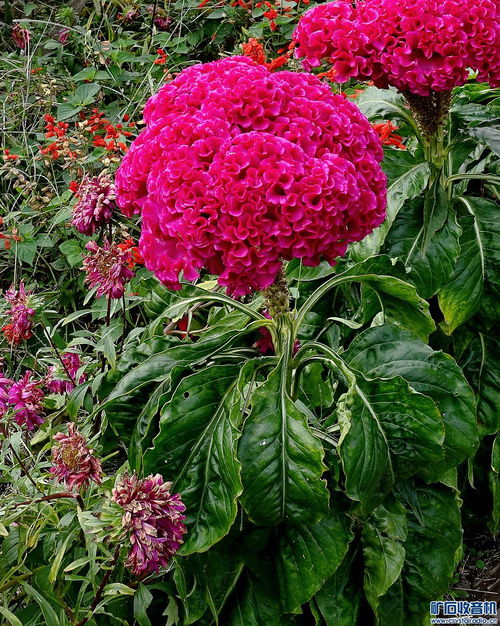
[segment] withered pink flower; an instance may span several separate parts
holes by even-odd
[[[12,406],[16,423],[21,426],[26,426],[29,431],[34,430],[35,426],[38,426],[44,422],[42,405],[44,398],[44,394],[42,390],[43,380],[32,380],[33,371],[26,371],[23,377],[18,381],[13,383],[8,390],[7,399],[8,404]]]
[[[83,259],[83,268],[86,273],[85,282],[92,288],[97,287],[96,293],[98,297],[105,295],[110,298],[117,299],[121,298],[124,294],[125,286],[134,275],[132,269],[137,262],[132,252],[113,242],[104,241],[104,247],[100,247],[94,240],[86,244],[86,249],[91,253]]]
[[[35,314],[35,310],[30,305],[32,292],[27,292],[22,281],[17,290],[12,286],[5,292],[4,297],[6,301],[10,304],[10,309],[5,313],[10,317],[10,322],[2,327],[1,331],[9,342],[14,345],[18,345],[22,340],[26,340],[32,337],[33,318]]]
[[[1,371],[0,374],[0,417],[2,417],[6,412],[8,408],[8,392],[10,388],[14,383],[14,381],[5,377]]]
[[[137,576],[142,576],[167,566],[171,557],[176,553],[183,541],[183,535],[187,532],[184,522],[185,507],[179,494],[170,494],[171,482],[164,483],[161,475],[151,475],[143,479],[134,474],[124,476],[114,489],[112,499],[123,509],[122,528],[128,532],[131,546],[125,565]]]
[[[77,200],[72,212],[72,217],[71,224],[81,233],[90,236],[100,227],[110,222],[114,211],[116,207],[115,196],[115,188],[112,177],[107,174],[101,174],[98,176],[85,176],[75,193]]]
[[[19,24],[15,24],[12,29],[11,33],[12,39],[16,46],[23,50],[27,47],[31,38],[31,34],[29,30],[20,26]]]
[[[88,448],[86,438],[80,434],[73,422],[68,425],[68,434],[60,432],[55,435],[54,439],[57,443],[52,449],[53,466],[51,467],[50,471],[60,482],[64,482],[70,489],[75,488],[86,487],[92,481],[98,484],[102,483],[102,470],[100,460],[93,455],[93,450]]]
[[[78,354],[70,352],[66,352],[60,356],[65,366],[51,366],[48,368],[47,381],[47,388],[53,393],[61,394],[70,392],[75,388],[74,380],[77,385],[82,383],[87,379],[84,373],[76,380],[78,370],[82,367],[82,361]],[[69,377],[73,380],[68,379]]]

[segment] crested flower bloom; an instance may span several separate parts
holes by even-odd
[[[60,356],[65,366],[64,367],[60,364],[56,366],[51,366],[48,368],[47,381],[46,385],[50,392],[59,394],[68,393],[74,389],[75,385],[73,381],[78,385],[82,383],[87,379],[84,373],[77,379],[77,372],[82,366],[82,362],[78,354],[70,352],[66,352]]]
[[[8,390],[7,399],[8,405],[13,409],[15,422],[21,426],[26,426],[27,429],[31,431],[37,426],[43,423],[43,409],[42,405],[44,398],[44,394],[42,390],[43,380],[32,380],[33,375],[33,371],[26,371],[23,377],[18,381],[13,383]]]
[[[434,92],[449,91],[467,81],[470,69],[478,71],[477,79],[498,87],[500,83],[500,36],[499,3],[492,0],[366,0],[355,2],[340,0],[314,7],[302,17],[294,35],[297,57],[302,59],[307,70],[326,61],[332,65],[336,81],[342,83],[351,78],[359,80],[373,80],[376,86],[384,88],[391,85],[402,91],[421,96],[427,96]]]
[[[81,233],[90,236],[100,227],[110,222],[113,212],[116,207],[115,196],[115,186],[110,175],[101,173],[99,176],[85,176],[75,192],[77,200],[72,212],[72,217],[71,224]]]
[[[75,424],[71,422],[68,426],[68,434],[60,432],[53,437],[56,442],[52,449],[53,465],[49,471],[57,478],[59,482],[63,482],[70,488],[76,488],[87,487],[92,481],[98,484],[102,483],[102,470],[100,460],[93,455],[93,450],[88,448],[86,438],[79,433]]]
[[[180,289],[179,274],[187,281],[197,278],[202,267],[219,276],[219,283],[237,296],[268,287],[275,279],[284,259],[301,258],[306,265],[317,265],[323,258],[334,265],[336,257],[344,255],[349,242],[359,241],[385,220],[386,180],[380,166],[382,151],[379,138],[356,106],[335,94],[315,76],[284,71],[275,73],[245,57],[235,57],[187,68],[149,100],[143,113],[147,127],[135,140],[116,174],[117,202],[125,214],[142,213],[142,231],[139,247],[146,266],[169,288]]]
[[[395,132],[398,128],[389,121],[382,123],[373,123],[372,126],[375,131],[379,136],[383,145],[392,146],[406,151],[406,146],[402,143],[403,137],[399,135],[395,134]]]
[[[12,285],[4,294],[4,298],[10,306],[6,313],[11,321],[0,329],[8,341],[14,345],[18,345],[22,340],[26,340],[32,337],[33,318],[35,314],[35,310],[31,307],[32,299],[32,292],[27,292],[22,281],[17,290]]]
[[[135,475],[125,475],[113,490],[112,499],[122,510],[121,524],[130,541],[131,547],[125,564],[137,577],[158,571],[161,567],[166,567],[183,542],[183,535],[187,532],[184,523],[184,515],[185,507],[179,494],[170,494],[171,482],[164,483],[161,475],[151,475],[143,479]]]
[[[86,244],[86,248],[90,253],[83,259],[83,268],[86,273],[85,281],[91,289],[97,287],[97,297],[106,296],[109,298],[118,299],[123,296],[126,285],[134,275],[133,268],[137,262],[133,252],[129,249],[120,249],[119,245],[113,242],[104,241],[104,247],[100,247],[94,240]]]
[[[11,33],[12,39],[15,45],[22,50],[26,49],[29,43],[31,38],[31,34],[29,30],[20,26],[19,24],[15,24],[12,29]]]
[[[14,383],[14,381],[5,377],[1,371],[0,374],[0,418],[6,413],[9,404],[8,399],[8,394],[9,390]]]

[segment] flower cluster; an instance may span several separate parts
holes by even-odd
[[[31,34],[29,30],[20,26],[19,24],[15,24],[12,28],[11,34],[13,42],[16,46],[22,50],[26,49],[28,46],[31,38]]]
[[[272,285],[284,259],[301,258],[306,265],[317,265],[323,258],[332,264],[346,252],[348,243],[362,239],[384,220],[386,203],[385,178],[379,164],[383,154],[379,139],[358,108],[332,91],[315,76],[284,71],[275,73],[243,56],[190,67],[149,100],[143,114],[147,127],[134,142],[116,174],[117,202],[125,214],[142,213],[140,249],[147,267],[170,288],[179,288],[179,272],[188,280],[197,278],[202,267],[217,275],[230,294],[240,295]]]
[[[86,273],[85,282],[92,288],[97,288],[97,297],[106,296],[113,299],[120,299],[124,294],[125,286],[134,275],[133,268],[139,260],[131,246],[127,244],[123,245],[105,241],[101,248],[94,240],[86,244],[86,248],[90,253],[83,260],[83,268]]]
[[[302,58],[306,68],[319,66],[324,59],[331,63],[337,82],[344,82],[350,78],[361,80],[372,79],[377,87],[392,85],[400,90],[427,97],[432,91],[449,91],[468,80],[469,68],[478,71],[478,80],[488,82],[493,86],[500,85],[500,23],[497,3],[492,0],[365,0],[353,3],[349,0],[339,0],[332,3],[322,4],[308,11],[301,19],[294,35],[297,57]]]
[[[85,176],[75,192],[77,197],[77,201],[73,209],[71,224],[81,233],[87,235],[91,235],[100,227],[110,222],[113,212],[116,207],[115,196],[115,186],[110,175],[101,173],[99,176]]]
[[[8,408],[9,403],[8,398],[8,394],[9,390],[14,383],[14,381],[10,379],[6,378],[2,372],[0,372],[0,417],[2,417],[6,412]]]
[[[93,455],[93,450],[89,449],[85,437],[79,433],[74,423],[68,424],[68,434],[61,432],[57,433],[53,439],[58,443],[52,447],[52,454],[53,464],[50,471],[60,482],[64,482],[69,488],[79,488],[88,486],[92,480],[99,485],[102,481],[102,470],[100,460]]]
[[[125,475],[113,490],[112,499],[122,509],[121,525],[124,532],[128,535],[131,546],[125,565],[131,569],[135,575],[141,576],[154,572],[168,565],[170,558],[176,553],[183,541],[183,535],[187,532],[184,523],[184,515],[185,507],[178,494],[170,494],[171,483],[165,483],[159,474],[141,479],[134,475]]]
[[[43,423],[43,409],[42,405],[44,398],[44,393],[42,389],[44,380],[33,380],[33,371],[26,371],[22,378],[16,382],[12,382],[7,392],[7,408],[13,409],[15,422],[21,426],[25,426],[29,431],[34,430],[35,427]]]
[[[242,51],[244,55],[252,59],[258,64],[266,66],[271,71],[279,68],[286,64],[288,60],[293,54],[293,44],[290,45],[288,50],[285,54],[281,54],[270,62],[266,62],[266,55],[262,45],[256,38],[250,38],[247,43],[242,44]],[[284,49],[277,52],[285,52]]]
[[[13,345],[18,345],[22,340],[26,340],[32,337],[33,318],[35,314],[35,310],[31,307],[32,299],[32,292],[27,292],[22,281],[17,290],[12,286],[5,292],[4,297],[7,302],[10,306],[6,313],[10,317],[10,322],[1,328],[6,339]]]
[[[125,143],[125,139],[131,137],[133,132],[129,129],[135,128],[135,122],[130,121],[128,115],[124,114],[123,121],[127,123],[125,127],[122,123],[113,124],[108,119],[104,117],[105,113],[94,108],[89,116],[83,112],[79,115],[81,120],[80,124],[83,129],[91,135],[93,146],[105,148],[107,152],[113,152],[115,153],[126,152],[127,148]]]
[[[50,392],[58,394],[68,393],[72,391],[76,385],[83,383],[87,379],[84,373],[77,379],[78,370],[82,367],[82,361],[78,354],[71,352],[67,352],[61,355],[62,362],[61,366],[50,366],[48,369],[46,385]]]
[[[391,121],[380,123],[373,123],[372,126],[376,133],[378,134],[383,145],[392,146],[404,150],[406,149],[406,146],[402,143],[403,137],[399,135],[395,134],[395,132],[398,128],[397,126],[393,125]]]

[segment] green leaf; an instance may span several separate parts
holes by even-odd
[[[401,573],[405,558],[404,542],[406,538],[406,512],[403,506],[395,500],[388,498],[374,510],[363,527],[362,534],[362,543],[365,562],[364,577],[364,587],[367,600],[376,614],[380,599],[398,579]]]
[[[408,493],[406,504],[408,509],[407,523],[408,533],[405,544],[406,558],[402,574],[405,605],[405,616],[409,624],[422,624],[429,616],[429,601],[440,599],[448,589],[461,549],[462,536],[460,512],[456,494],[451,488],[437,487],[417,488]],[[413,615],[423,620],[412,620]]]
[[[83,257],[83,249],[82,244],[79,240],[75,239],[68,239],[59,244],[59,249],[64,255],[69,266],[73,268],[81,265]]]
[[[251,396],[251,411],[245,422],[239,446],[239,457],[242,467],[243,492],[241,502],[251,520],[260,525],[274,525],[285,520],[297,523],[314,522],[328,511],[328,491],[321,477],[326,468],[323,463],[323,448],[318,439],[312,435],[307,425],[306,417],[290,398],[286,388],[288,374],[287,361],[283,357],[268,378]]]
[[[435,233],[424,252],[422,248],[422,239],[424,230],[422,219],[422,203],[420,199],[406,203],[404,211],[399,212],[386,240],[387,252],[390,257],[397,257],[407,266],[409,280],[414,283],[420,296],[424,298],[430,298],[438,292],[443,285],[447,284],[451,276],[460,251],[459,239],[460,235],[460,229],[456,221],[455,213],[450,211],[444,226]]]
[[[404,97],[395,89],[381,89],[371,86],[364,90],[364,92],[358,96],[356,103],[364,115],[370,120],[379,119],[385,120],[398,119],[404,122],[416,130],[416,125],[406,104]]]
[[[390,377],[398,375],[405,379],[413,389],[433,399],[443,417],[445,430],[444,446],[446,454],[446,466],[453,467],[474,453],[478,444],[475,414],[475,402],[474,395],[461,370],[450,356],[433,350],[422,342],[411,332],[389,325],[385,325],[367,329],[353,340],[348,349],[342,356],[348,365],[369,377]]]
[[[145,473],[158,471],[175,480],[173,489],[180,492],[186,508],[188,532],[182,550],[183,555],[206,550],[228,533],[237,513],[237,498],[241,492],[240,468],[236,455],[236,446],[239,435],[238,424],[240,420],[239,392],[234,392],[239,369],[234,366],[212,366],[185,378],[177,388],[171,400],[164,408],[160,424],[160,432],[154,440],[154,447],[146,453],[144,461]]]
[[[26,582],[22,582],[21,584],[26,594],[36,602],[40,608],[43,614],[46,624],[50,624],[52,626],[60,626],[60,621],[51,605],[49,603],[37,590]]]
[[[426,189],[430,175],[430,167],[428,163],[417,159],[409,152],[392,151],[386,153],[382,165],[388,178],[387,189],[387,205],[386,218],[383,224],[377,228],[360,242],[351,245],[350,249],[353,259],[359,261],[378,253],[393,223],[406,201],[420,196]]]
[[[97,83],[86,83],[79,86],[76,91],[74,96],[72,97],[72,101],[76,104],[84,107],[94,102],[95,98],[94,97],[101,90],[101,85]]]
[[[247,573],[244,578],[244,585],[239,591],[235,599],[233,608],[226,622],[227,626],[286,626],[292,623],[291,617],[283,616],[279,597],[269,580],[264,582]]]
[[[23,626],[22,622],[9,610],[7,608],[0,606],[0,614],[7,619],[7,620],[11,626]]]
[[[367,513],[380,503],[384,496],[391,488],[395,477],[399,479],[411,476],[424,469],[442,456],[442,444],[444,433],[441,415],[431,399],[414,391],[402,377],[369,380],[357,373],[355,383],[339,401],[338,411],[341,436],[337,450],[346,475],[345,488],[347,495],[352,499],[360,502],[362,511]]]
[[[138,588],[134,596],[133,607],[134,617],[139,626],[151,626],[151,622],[147,614],[147,610],[153,600],[153,595],[145,585],[141,583]]]
[[[444,225],[448,216],[449,206],[448,193],[441,183],[439,175],[436,172],[434,181],[431,183],[424,196],[423,208],[424,218],[421,248],[422,254],[426,254],[431,240],[434,236]]]
[[[71,102],[64,102],[58,105],[57,110],[56,116],[59,121],[63,121],[72,117],[78,113],[82,110],[83,106],[75,104]]]
[[[302,526],[290,524],[285,527],[284,533],[280,539],[277,560],[277,567],[281,601],[285,613],[297,612],[302,604],[309,601],[312,597],[334,573],[344,558],[353,536],[347,516],[343,512],[332,509],[327,515],[323,516],[319,522]]]
[[[358,578],[359,567],[353,566],[353,551],[350,552],[338,568],[333,576],[328,579],[314,598],[327,626],[353,626],[359,624],[359,615],[362,601],[361,592],[361,582]]]
[[[489,148],[493,151],[496,156],[500,157],[500,132],[497,128],[489,127],[476,127],[472,128],[470,127],[465,130],[471,135],[487,144]]]
[[[500,258],[500,217],[495,203],[484,198],[460,197],[460,201],[467,209],[470,214],[459,220],[463,231],[460,241],[461,251],[458,262],[447,286],[443,288],[439,294],[439,305],[443,313],[446,324],[446,331],[450,334],[461,324],[471,317],[479,307],[483,293],[485,280],[490,283],[496,294],[500,294],[500,288],[497,269]]]

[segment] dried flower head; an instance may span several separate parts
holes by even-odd
[[[5,314],[10,318],[10,322],[0,329],[10,344],[18,345],[22,340],[26,340],[32,337],[33,318],[35,314],[35,309],[31,306],[33,301],[32,292],[26,290],[23,282],[20,282],[18,290],[12,286],[4,293],[4,297],[10,307]]]
[[[83,261],[83,268],[86,273],[85,282],[92,288],[97,287],[97,297],[105,296],[116,299],[121,298],[124,293],[125,286],[135,274],[132,269],[136,263],[133,252],[128,249],[121,249],[117,243],[105,241],[103,247],[100,247],[94,240],[86,244],[86,248],[90,254],[85,257]]]
[[[56,366],[50,366],[48,370],[46,387],[52,392],[59,394],[68,393],[74,389],[75,383],[78,385],[82,383],[87,379],[84,373],[77,379],[77,372],[82,366],[81,358],[78,354],[71,352],[65,352],[61,357],[63,364]]]
[[[34,373],[31,371],[26,371],[22,378],[18,381],[13,383],[8,390],[7,399],[8,404],[12,407],[14,414],[14,418],[17,424],[24,426],[30,431],[44,422],[42,405],[44,398],[42,387],[45,381],[41,380],[33,380]]]
[[[112,177],[108,174],[101,174],[98,176],[90,176],[86,175],[83,179],[75,193],[77,200],[72,212],[72,217],[71,224],[81,233],[87,235],[92,235],[100,227],[110,222],[116,206],[115,197],[116,199],[115,188]]]
[[[69,488],[76,488],[87,487],[92,481],[98,484],[102,483],[102,470],[100,460],[93,455],[93,450],[88,448],[86,438],[80,434],[73,422],[68,425],[68,435],[61,432],[55,434],[54,439],[57,443],[52,449],[53,466],[51,467],[50,471],[60,482],[64,482]]]

